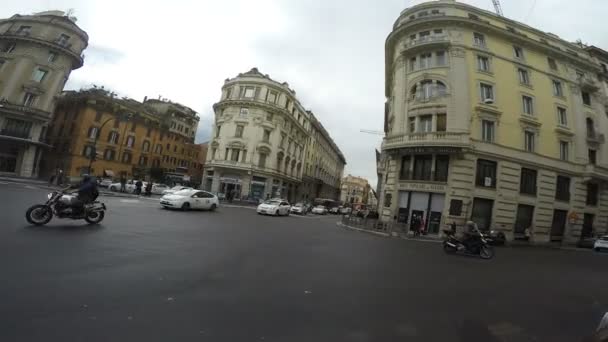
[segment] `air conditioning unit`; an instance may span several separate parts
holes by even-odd
[[[491,98],[484,99],[484,104],[493,104],[494,102],[495,101]]]

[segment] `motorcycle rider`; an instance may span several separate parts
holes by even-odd
[[[92,202],[96,199],[98,195],[97,184],[89,175],[85,174],[82,179],[81,185],[79,187],[77,191],[77,196],[72,203],[73,213],[76,215],[82,215],[84,210],[84,205],[88,203]]]
[[[470,250],[472,244],[478,236],[478,232],[476,224],[472,221],[467,221],[466,225],[465,223],[465,228],[463,232],[463,236],[462,243],[467,251],[471,251]]]

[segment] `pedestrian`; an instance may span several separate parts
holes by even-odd
[[[142,194],[141,193],[142,188],[143,184],[140,180],[137,180],[135,184],[135,193],[138,195]]]
[[[49,180],[49,185],[52,185],[55,180],[56,177],[54,173],[53,176],[52,174]]]
[[[63,170],[60,169],[58,174],[56,178],[57,185],[62,185],[64,181],[63,176]]]
[[[145,195],[147,196],[151,196],[152,184],[153,186],[152,182],[148,182],[145,189]]]
[[[121,176],[120,184],[121,184],[120,192],[126,192],[126,178],[123,176]]]

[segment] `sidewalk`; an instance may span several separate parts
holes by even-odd
[[[41,179],[30,178],[14,176],[6,176],[0,175],[0,181],[5,181],[19,183],[28,184],[45,185],[50,186],[49,182]]]

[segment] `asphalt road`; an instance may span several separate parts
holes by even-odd
[[[161,210],[154,201],[133,199],[103,198],[109,209],[103,224],[91,227],[80,221],[54,220],[45,228],[27,226],[23,214],[30,204],[44,201],[47,191],[28,186],[0,183],[0,341],[421,341],[576,341],[594,330],[603,312],[608,311],[608,254],[528,248],[500,248],[492,261],[444,254],[437,243],[388,239],[335,227],[336,217],[260,217],[252,209],[222,207],[216,212],[184,212]]]

